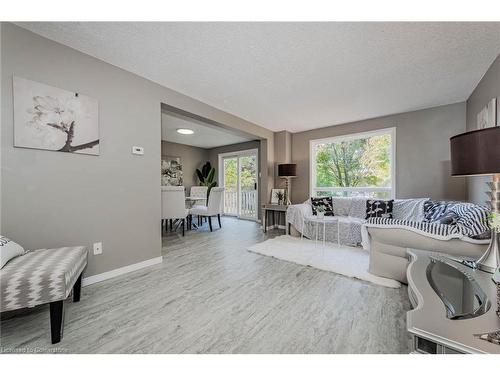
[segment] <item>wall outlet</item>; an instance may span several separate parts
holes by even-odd
[[[132,149],[132,154],[140,155],[144,155],[144,148],[142,147],[137,146],[133,146]]]
[[[98,242],[93,244],[93,251],[94,255],[97,255],[102,254],[102,242]]]

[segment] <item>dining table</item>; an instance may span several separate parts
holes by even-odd
[[[196,197],[186,196],[185,199],[187,208],[191,208],[199,202],[203,202],[207,200],[206,199],[205,197]]]
[[[186,204],[186,208],[191,208],[195,205],[199,204],[203,204],[206,200],[206,198],[202,197],[198,197],[192,196],[194,197],[188,196],[186,196],[185,199]],[[192,229],[198,229],[198,224],[193,221],[191,221]]]

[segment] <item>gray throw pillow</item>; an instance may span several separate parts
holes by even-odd
[[[4,267],[7,262],[16,257],[25,253],[24,249],[21,246],[7,238],[3,236],[0,236],[0,269]]]

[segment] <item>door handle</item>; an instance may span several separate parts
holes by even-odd
[[[254,190],[257,190],[257,183],[254,183]]]

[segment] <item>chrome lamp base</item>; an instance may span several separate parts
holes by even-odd
[[[500,264],[500,237],[498,229],[492,228],[491,231],[491,239],[489,247],[486,251],[477,261],[478,268],[483,271],[494,274],[499,270]],[[490,199],[489,203],[492,212],[498,215],[500,214],[500,174],[494,174],[491,182],[487,182],[490,188]]]
[[[500,265],[500,243],[499,245],[500,238],[496,229],[492,229],[491,236],[491,240],[490,244],[488,248],[485,252],[477,261],[477,268],[483,271],[494,274],[499,269]]]

